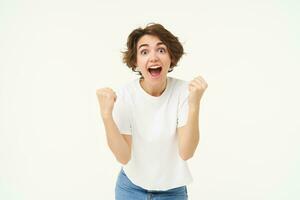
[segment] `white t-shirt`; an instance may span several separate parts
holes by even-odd
[[[158,97],[152,96],[145,92],[141,86],[138,78],[128,83],[116,91],[117,97],[113,111],[113,118],[119,129],[122,134],[132,134],[132,146],[131,159],[123,168],[128,178],[135,184],[147,190],[166,190],[190,184],[193,180],[187,162],[180,157],[178,147],[178,137],[176,132],[176,128],[185,125],[188,117],[188,82],[171,77],[167,77],[167,85],[165,91]]]

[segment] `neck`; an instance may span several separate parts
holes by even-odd
[[[155,85],[147,84],[144,79],[140,79],[140,84],[141,86],[144,90],[145,91],[152,96],[156,96],[155,97],[159,96],[163,93],[166,88],[167,84],[167,77],[161,84],[157,85]]]

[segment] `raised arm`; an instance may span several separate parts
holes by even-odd
[[[183,160],[187,160],[192,157],[198,145],[200,139],[199,126],[199,119],[200,101],[204,92],[208,86],[204,79],[200,76],[198,76],[190,82],[189,87],[189,95],[188,100],[189,106],[187,123],[184,126],[177,128],[179,151],[180,156]]]
[[[131,135],[123,135],[119,130],[113,118],[112,113],[113,108],[117,97],[115,93],[112,89],[108,88],[101,88],[96,91],[100,108],[101,114],[102,119],[105,127],[106,136],[108,145],[111,150],[118,161],[123,164],[127,164],[131,157]]]

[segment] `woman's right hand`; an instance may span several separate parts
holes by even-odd
[[[117,98],[116,93],[110,88],[99,88],[101,89],[97,89],[96,92],[98,99],[99,104],[102,117],[103,118],[112,116],[112,112],[114,104]]]

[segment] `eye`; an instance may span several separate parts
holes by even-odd
[[[146,49],[142,49],[144,50],[140,51],[140,54],[143,55],[147,55],[148,51]]]
[[[166,51],[166,49],[164,48],[160,48],[158,49],[160,53],[165,53]]]

